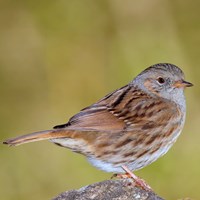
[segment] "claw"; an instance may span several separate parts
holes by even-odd
[[[132,178],[137,186],[138,186],[147,191],[152,191],[151,187],[142,179],[138,177],[130,171],[127,167],[123,165],[122,167],[123,169],[126,173],[127,174],[117,174],[116,176],[120,178]]]

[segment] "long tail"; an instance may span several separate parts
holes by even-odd
[[[10,146],[15,146],[26,143],[38,141],[42,140],[46,140],[50,139],[59,138],[73,137],[73,131],[66,130],[60,129],[56,129],[54,130],[48,130],[44,131],[36,132],[29,134],[24,135],[9,139],[6,140],[2,143],[5,144],[6,144]]]

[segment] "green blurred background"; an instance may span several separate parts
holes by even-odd
[[[49,129],[55,125],[66,122],[68,118],[113,90],[124,85],[145,68],[152,64],[160,62],[169,62],[180,66],[184,71],[188,80],[194,83],[195,87],[191,88],[186,91],[188,111],[186,123],[183,133],[169,153],[151,165],[135,173],[145,179],[159,195],[167,199],[176,199],[189,196],[194,199],[200,199],[199,183],[200,173],[200,138],[199,131],[200,111],[199,107],[200,93],[199,87],[200,83],[200,1],[196,0],[168,0],[164,1],[156,0],[142,0],[138,1],[130,0],[45,0],[41,1],[25,0],[14,1],[6,0],[0,0],[0,7],[0,135],[1,140],[22,134],[40,130]],[[76,188],[110,178],[112,174],[105,173],[96,169],[89,164],[83,156],[74,153],[45,141],[12,148],[0,145],[0,199],[15,199],[50,199],[63,191]]]

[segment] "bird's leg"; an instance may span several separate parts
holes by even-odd
[[[147,191],[151,191],[152,190],[150,186],[142,179],[138,177],[134,174],[124,165],[121,166],[122,168],[126,173],[126,177],[127,175],[128,177],[133,179],[135,181],[136,185],[140,186],[142,188]],[[124,178],[124,176],[121,177]]]

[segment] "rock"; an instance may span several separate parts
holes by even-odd
[[[118,180],[108,180],[90,185],[81,188],[77,190],[74,190],[66,191],[58,195],[57,197],[53,198],[53,200],[165,200],[160,197],[156,195],[153,191],[145,191],[145,190],[135,186],[131,179],[120,179]]]

